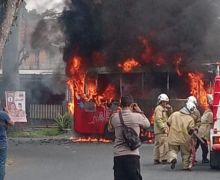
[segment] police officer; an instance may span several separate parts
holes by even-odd
[[[113,113],[111,117],[110,117],[108,129],[115,134],[115,140],[113,148],[114,152],[114,180],[126,180],[130,179],[135,180],[142,180],[142,178],[140,168],[140,157],[139,148],[132,150],[128,147],[124,141],[122,130],[123,127],[120,120],[119,113]],[[150,127],[150,123],[146,116],[143,113],[139,107],[134,101],[133,97],[130,95],[126,95],[121,97],[121,111],[123,119],[125,125],[135,130],[137,134],[140,134],[140,127],[145,128],[146,128]]]
[[[163,93],[158,96],[158,98],[157,105],[154,111],[154,132],[155,136],[154,149],[154,164],[161,164],[159,163],[166,164],[167,162],[167,155],[169,150],[167,140],[168,130],[167,121],[169,116],[172,112],[172,107],[168,104],[169,100],[168,96],[165,94]]]

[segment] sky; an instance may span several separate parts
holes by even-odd
[[[53,9],[57,11],[57,12],[61,12],[63,10],[64,6],[64,1],[66,0],[39,0],[41,1],[33,0],[25,0],[27,4],[26,7],[29,11],[35,9],[40,13],[41,13],[48,9]]]

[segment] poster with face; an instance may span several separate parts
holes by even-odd
[[[25,91],[7,91],[5,92],[6,100],[6,106],[8,110],[9,115],[12,121],[13,120],[15,122],[27,122],[25,107]]]

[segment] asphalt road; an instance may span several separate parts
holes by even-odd
[[[10,140],[9,145],[9,150],[7,172],[5,180],[113,180],[113,171],[112,144],[88,143],[74,143],[55,141],[32,141]],[[197,165],[191,172],[188,172],[181,170],[181,164],[180,159],[175,170],[170,170],[169,165],[153,165],[152,160],[152,155],[153,145],[143,145],[141,148],[141,167],[142,175],[144,180],[219,180],[220,175],[220,171],[211,170],[207,164],[202,164],[199,161]]]

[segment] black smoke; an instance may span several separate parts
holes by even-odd
[[[72,0],[72,2],[69,6],[69,10],[65,11],[60,19],[62,25],[61,26],[66,37],[66,46],[64,50],[64,60],[67,61],[74,54],[81,55],[88,58],[91,57],[92,53],[97,50],[101,50],[103,46],[102,47],[102,43],[104,36],[102,29],[102,9],[101,5],[94,4],[93,1]]]
[[[182,1],[176,0],[140,0],[136,1],[132,0],[113,0],[109,1],[95,0],[71,0],[68,9],[64,11],[60,20],[66,40],[66,46],[64,50],[64,60],[67,61],[72,57],[70,56],[77,54],[82,56],[87,60],[87,64],[94,65],[91,59],[94,52],[101,52],[104,56],[106,61],[106,65],[110,65],[114,66],[121,60],[131,57],[137,58],[140,62],[144,62],[141,55],[143,51],[143,46],[140,42],[140,37],[147,37],[150,42],[155,54],[163,54],[167,63],[172,63],[173,59],[176,54],[183,54],[185,64],[188,64],[207,61],[215,61],[219,57],[219,53],[218,49],[220,44],[220,23],[218,10],[219,6],[218,1],[210,0],[186,0]],[[155,58],[153,56],[149,58]]]

